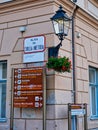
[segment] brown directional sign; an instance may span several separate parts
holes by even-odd
[[[28,107],[35,108],[41,108],[43,105],[43,69],[41,68],[16,68],[18,69],[14,69],[14,107],[25,108],[30,108]]]
[[[70,108],[73,109],[83,109],[84,108],[84,104],[71,104]]]

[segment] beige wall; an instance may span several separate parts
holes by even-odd
[[[46,37],[46,41],[45,60],[47,60],[48,55],[48,47],[54,46],[58,44],[59,42],[58,38],[54,34],[50,18],[58,8],[58,4],[63,4],[65,10],[70,14],[73,7],[72,3],[67,1],[60,2],[60,0],[55,2],[51,0],[44,1],[42,0],[33,1],[27,0],[20,1],[16,0],[11,3],[0,5],[0,12],[1,10],[0,17],[0,60],[7,60],[8,64],[7,87],[7,107],[6,111],[7,115],[7,123],[0,123],[0,130],[10,130],[10,126],[11,94],[11,86],[13,89],[12,81],[13,77],[12,72],[12,68],[18,68],[27,66],[23,62],[23,41],[25,37],[33,36],[42,34]],[[90,114],[89,90],[89,85],[88,80],[89,82],[88,71],[88,66],[91,65],[98,67],[98,55],[97,57],[98,51],[98,24],[90,15],[86,15],[83,10],[78,10],[75,21],[76,26],[75,27],[75,33],[76,67],[76,80],[77,94],[76,92],[77,99],[77,103],[88,103],[88,119],[89,127],[97,127],[97,124],[94,122],[90,122],[89,118]],[[67,104],[72,103],[73,99],[72,94],[72,73],[63,73],[65,74],[54,73],[54,71],[48,71],[48,69],[46,73],[47,83],[47,100],[46,117],[47,119],[46,124],[47,130],[63,130],[64,128],[67,130],[68,126],[67,115]],[[14,130],[42,130],[42,109],[24,109],[14,108]],[[71,28],[68,35],[65,39],[59,53],[59,56],[68,56],[72,60],[71,34]],[[23,34],[19,30],[21,26],[26,26],[26,30]],[[82,130],[83,125],[80,125],[83,121],[80,117],[78,125],[80,130]],[[77,39],[77,32],[81,33],[81,37]],[[36,64],[32,64],[32,66],[36,66]],[[68,5],[66,8],[66,4]]]

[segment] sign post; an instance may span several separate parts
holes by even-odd
[[[76,116],[80,115],[84,116],[84,130],[87,130],[88,129],[87,122],[87,104],[70,104],[69,102],[68,107],[68,130],[72,130],[72,123],[71,118],[72,116]]]
[[[44,85],[43,94],[43,130],[46,130],[46,73],[44,68],[43,70],[43,87]]]
[[[12,92],[11,96],[12,94],[11,107],[11,115],[10,130],[13,130],[14,111],[14,107],[21,108],[33,108],[37,109],[38,107],[38,109],[42,108],[43,110],[43,130],[46,130],[46,73],[44,68],[40,67],[32,67],[30,68],[16,68],[12,70],[12,74],[13,78],[12,83]]]

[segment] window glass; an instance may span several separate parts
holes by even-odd
[[[7,77],[7,64],[5,63],[3,63],[3,65],[2,72],[3,70],[2,75],[2,79],[6,79]]]
[[[5,111],[6,107],[6,102],[5,104],[6,98],[6,83],[0,83],[1,97],[0,98],[1,106],[0,110],[1,108],[0,117],[1,118],[5,118],[5,114],[7,113],[5,113],[6,109]]]
[[[0,0],[0,4],[1,3],[12,1],[13,0]]]
[[[7,118],[6,117],[6,87],[7,73],[7,63],[5,62],[0,62],[0,120],[3,119]]]
[[[89,82],[93,84],[95,84],[95,73],[96,75],[95,71],[96,73],[95,69],[90,69],[89,74]]]
[[[76,4],[82,8],[86,7],[85,6],[85,0],[71,0],[72,2],[76,2]]]
[[[94,87],[91,88],[92,101],[92,115],[96,115],[96,88]]]
[[[92,3],[88,1],[88,8],[89,12],[90,12],[98,18],[98,8],[96,4],[96,6]]]
[[[98,75],[98,70],[96,68],[90,67],[89,70],[89,78],[90,92],[90,104],[91,108],[90,106],[91,110],[91,118],[98,118],[98,114],[97,110],[98,106],[98,88],[97,81],[98,77],[97,79]]]

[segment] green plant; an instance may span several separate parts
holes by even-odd
[[[57,58],[53,57],[51,57],[49,58],[47,63],[46,64],[47,68],[52,69],[53,69],[58,72],[62,72],[60,73],[65,72],[70,72],[71,68],[71,61],[68,59],[70,58],[68,58],[64,56],[64,57]]]

